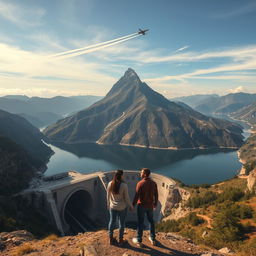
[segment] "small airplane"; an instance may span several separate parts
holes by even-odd
[[[146,30],[139,29],[138,34],[140,34],[145,35],[148,30],[149,32],[149,29],[144,29]]]

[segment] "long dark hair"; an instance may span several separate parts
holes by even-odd
[[[112,192],[115,194],[118,194],[119,192],[120,186],[122,182],[122,180],[123,170],[118,170],[116,171],[111,183],[110,190]]]

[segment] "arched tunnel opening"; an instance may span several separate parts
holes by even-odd
[[[91,216],[92,216],[93,201],[91,196],[90,193],[84,190],[79,190],[72,194],[68,200],[65,206],[64,211],[64,218],[69,227],[69,233],[72,234],[76,234],[80,232],[91,231],[96,229],[96,223],[92,220]]]

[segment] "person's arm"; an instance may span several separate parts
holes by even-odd
[[[130,199],[128,191],[128,187],[126,183],[124,186],[124,199],[127,205],[131,210],[133,207],[133,206]]]
[[[133,206],[135,206],[136,205],[139,198],[140,189],[141,187],[139,181],[136,186],[136,190],[135,195],[133,201]]]
[[[107,187],[107,207],[109,210],[110,206],[110,187],[111,183],[109,183]]]
[[[154,208],[158,207],[157,206],[158,200],[158,192],[157,185],[155,182],[155,186],[154,197]]]

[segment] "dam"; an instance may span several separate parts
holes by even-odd
[[[24,191],[24,195],[27,199],[32,207],[34,207],[46,216],[56,227],[62,235],[69,234],[75,234],[99,228],[106,227],[109,219],[109,214],[107,209],[106,190],[108,182],[112,180],[115,171],[105,172],[96,172],[88,174],[84,174],[74,171],[57,174],[44,178],[38,185]],[[154,213],[154,217],[155,221],[159,221],[165,216],[169,214],[172,208],[180,202],[182,198],[179,188],[174,180],[159,174],[151,173],[150,177],[157,183],[159,196],[159,200],[157,208]],[[128,186],[130,199],[133,200],[137,183],[140,179],[140,171],[124,170],[124,180]],[[126,223],[135,223],[137,219],[136,216],[136,211],[128,211]]]

